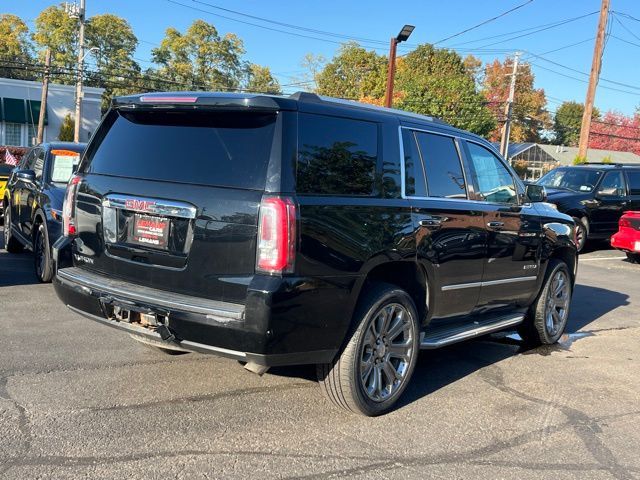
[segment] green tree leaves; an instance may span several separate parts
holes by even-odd
[[[29,31],[27,26],[19,17],[9,14],[2,14],[0,17],[0,59],[11,64],[4,67],[0,67],[0,77],[7,77],[31,80],[35,78],[32,72],[25,68],[20,64],[29,63],[33,60],[33,47],[29,38]]]

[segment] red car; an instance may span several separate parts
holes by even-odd
[[[627,211],[619,220],[619,231],[611,237],[611,245],[615,248],[626,252],[628,258],[635,262],[640,262],[640,211]]]

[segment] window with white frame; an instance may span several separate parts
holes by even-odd
[[[12,123],[6,122],[4,126],[5,139],[4,140],[5,145],[16,146],[22,146],[22,125],[18,123]]]
[[[27,134],[28,132],[27,142],[27,146],[35,146],[37,143],[37,125],[29,124],[28,123]]]

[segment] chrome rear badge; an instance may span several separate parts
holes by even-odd
[[[76,261],[81,262],[92,265],[93,263],[94,265],[94,259],[90,257],[83,255],[75,254],[73,255]]]
[[[155,206],[156,206],[157,202],[148,200],[136,199],[125,199],[125,208],[129,210],[140,211],[145,212],[149,212],[153,211]]]

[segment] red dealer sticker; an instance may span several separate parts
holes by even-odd
[[[136,214],[134,218],[134,229],[132,239],[134,243],[157,248],[167,249],[169,230],[170,220],[166,218],[156,217]]]

